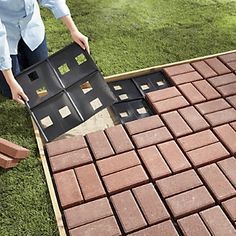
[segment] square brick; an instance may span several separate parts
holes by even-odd
[[[200,180],[198,176],[194,170],[190,170],[171,176],[167,177],[163,179],[157,180],[156,183],[163,197],[166,198],[180,193],[200,186],[203,185],[201,180]]]
[[[166,201],[173,214],[175,218],[179,218],[185,216],[198,212],[205,208],[207,208],[213,205],[214,205],[214,200],[211,196],[210,194],[204,186],[202,186],[194,189],[174,196],[166,199]]]
[[[152,146],[141,149],[139,149],[138,152],[145,166],[152,178],[153,179],[158,179],[169,175],[172,173],[158,149],[157,150],[156,146]]]
[[[128,233],[138,229],[142,228],[147,225],[147,224],[135,200],[131,192],[130,191],[126,191],[115,195],[111,197],[111,200],[113,204],[120,221],[125,232]]]
[[[213,235],[221,235],[234,236],[236,235],[236,231],[234,227],[230,222],[224,213],[219,206],[215,206],[215,207],[200,212],[200,215],[203,220],[205,224]]]
[[[201,168],[198,170],[200,174],[206,183],[206,184],[217,199],[218,201],[222,201],[228,199],[229,197],[236,196],[236,191],[229,181],[228,181],[226,177],[221,171],[216,164],[212,164]]]
[[[202,61],[199,61],[195,62],[191,63],[191,64],[196,70],[197,71],[205,78],[214,77],[212,76],[217,76],[217,74],[206,62]]]

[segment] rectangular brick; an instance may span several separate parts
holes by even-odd
[[[63,209],[68,208],[74,206],[83,202],[83,197],[78,183],[75,175],[74,170],[68,170],[53,175],[54,179],[56,185],[59,198]]]
[[[156,113],[160,114],[171,111],[188,106],[189,104],[186,99],[182,96],[177,96],[179,97],[175,97],[167,99],[162,101],[156,102],[152,104],[153,108],[154,109]]]
[[[112,210],[108,201],[106,197],[101,199],[97,200],[67,209],[64,212],[65,218],[67,223],[68,229],[70,229],[90,223],[106,217],[112,216],[113,215]]]
[[[163,69],[163,70],[168,76],[172,76],[181,74],[194,71],[194,68],[188,63],[184,64],[182,64],[169,67]]]
[[[193,131],[198,132],[196,131],[201,131],[210,127],[210,126],[206,121],[193,106],[185,108],[178,110],[178,111],[180,114],[184,119]]]
[[[236,222],[236,197],[233,198],[228,200],[222,203],[223,208],[224,208],[230,217],[231,220],[235,222]]]
[[[111,156],[115,154],[104,132],[102,131],[95,131],[97,132],[93,132],[86,135],[87,140],[92,151],[94,155],[97,160],[106,157]]]
[[[134,147],[132,143],[122,125],[116,125],[118,126],[111,127],[106,129],[105,131],[114,149],[117,154],[120,153],[134,149]]]
[[[179,88],[179,89],[189,102],[192,104],[200,103],[201,102],[206,101],[206,99],[198,90],[192,83],[185,83],[187,84],[183,84],[177,87]]]
[[[206,62],[202,61],[198,61],[190,64],[205,78],[214,77],[212,76],[217,76],[217,73],[209,66],[208,65]]]
[[[86,236],[84,235],[93,236],[104,235],[120,236],[121,234],[117,223],[114,217],[112,215],[111,217],[105,218],[94,222],[89,224],[84,225],[80,227],[73,229],[69,231],[70,235],[71,236]]]
[[[236,110],[236,95],[228,97],[226,99]]]
[[[101,174],[103,176],[126,169],[132,167],[139,165],[140,165],[140,162],[137,155],[135,151],[130,151],[128,152],[127,152],[120,154],[98,161],[97,162],[98,167]]]
[[[236,71],[236,61],[232,61],[232,62],[227,63],[227,65],[232,71]]]
[[[235,157],[232,157],[221,161],[217,163],[220,168],[223,172],[233,185],[236,189],[236,161]]]
[[[236,131],[236,122],[232,122],[231,124],[230,122],[231,127]]]
[[[209,100],[215,99],[221,97],[221,95],[209,84],[206,80],[203,80],[199,81],[193,82],[193,84],[206,99]]]
[[[208,80],[211,84],[212,85],[216,88],[220,86],[227,85],[225,84],[230,84],[236,82],[236,75],[234,73],[230,73],[228,74],[227,74],[215,77],[208,79]]]
[[[204,211],[200,212],[200,215],[206,225],[212,234],[212,235],[219,236],[227,235],[228,236],[234,236],[236,235],[236,231],[235,229],[226,216],[219,206],[215,206],[215,207],[208,209]]]
[[[178,146],[174,141],[169,141],[171,142],[166,142],[158,145],[158,147],[161,153],[168,164],[172,171],[172,172],[176,173],[190,168],[192,167],[181,150]]]
[[[203,115],[215,112],[222,110],[224,110],[231,107],[230,106],[230,105],[223,99],[222,98],[215,100],[206,102],[196,105],[196,107],[202,115]]]
[[[227,96],[236,95],[236,82],[234,83],[233,83],[221,86],[216,89],[222,94],[222,96],[227,97]]]
[[[114,206],[116,212],[119,218],[123,228],[126,233],[142,228],[147,225],[147,224],[142,214],[135,201],[135,200],[130,191],[126,191],[115,195],[111,197],[111,200]]]
[[[166,127],[161,127],[163,128],[160,128],[148,131],[143,133],[137,134],[132,136],[132,138],[137,148],[142,148],[148,146],[149,146],[160,143],[166,141],[173,139],[170,133],[167,129]]]
[[[226,146],[232,155],[235,154],[236,154],[236,132],[229,124],[225,124],[227,125],[224,125],[217,127],[213,129],[216,134],[219,138],[222,143]]]
[[[220,60],[221,60],[226,63],[233,61],[236,61],[236,54],[234,51],[233,53],[229,53],[219,56]]]
[[[81,188],[83,195],[85,200],[92,200],[101,197],[105,196],[105,192],[100,179],[93,163],[88,165],[82,166],[75,169],[75,172]]]
[[[59,155],[53,156],[50,158],[49,159],[52,171],[54,173],[65,170],[80,166],[86,164],[90,163],[92,162],[92,158],[88,149],[89,148],[85,148],[77,150],[70,152],[64,153]]]
[[[220,170],[215,163],[201,168],[198,170],[200,174],[206,183],[207,185],[211,190],[214,195],[217,199],[219,201],[225,200],[228,199],[228,198],[236,195],[236,191],[232,185],[230,183],[225,176]]]
[[[198,188],[182,193],[166,199],[166,201],[172,212],[174,216],[174,217],[178,218],[191,214],[198,212],[205,208],[207,208],[213,205],[214,205],[214,200],[204,186]]]
[[[183,232],[184,236],[211,236],[211,235],[207,228],[198,214],[194,214],[187,217],[183,218],[179,220],[178,219],[178,224]]]
[[[6,155],[12,158],[17,159],[24,159],[28,156],[29,152],[29,150],[16,144],[9,141],[5,139],[1,138],[0,139],[0,151],[1,153]]]
[[[158,115],[154,115],[154,116],[147,117],[142,119],[132,121],[125,124],[126,129],[127,129],[129,134],[132,135],[146,131],[150,130],[164,126],[164,125],[159,116]]]
[[[152,184],[148,184],[133,189],[133,192],[136,199],[148,223],[148,224],[152,224],[160,222],[166,220],[170,218],[169,214],[161,200],[155,189]]]
[[[104,181],[107,189],[109,193],[114,193],[129,189],[136,186],[143,184],[148,182],[148,177],[143,169],[143,167],[141,166],[137,166],[125,170],[108,175],[104,177],[103,178]]]
[[[211,58],[204,61],[218,74],[221,75],[223,74],[230,73],[230,71],[219,59],[215,58]]]
[[[14,167],[19,163],[19,159],[14,159],[7,156],[1,153],[0,154],[0,167],[5,168],[3,169],[8,169]]]
[[[83,136],[80,135],[72,137],[63,139],[62,139],[48,143],[46,145],[48,156],[51,157],[57,155],[63,154],[64,153],[69,152],[83,148],[87,147],[86,143]]]
[[[141,149],[139,149],[138,152],[144,164],[152,178],[152,179],[156,179],[164,177],[169,175],[172,173],[159,151],[156,147],[157,146],[151,146]]]
[[[187,155],[189,158],[192,164],[196,167],[198,167],[209,164],[213,162],[215,162],[225,158],[229,156],[229,154],[228,152],[220,142],[216,142],[218,143],[211,144],[207,146],[202,147],[188,152]]]
[[[171,176],[170,176],[160,180],[157,180],[156,183],[163,197],[166,198],[180,193],[200,186],[203,185],[201,181],[198,176],[194,170],[190,170]]]
[[[180,115],[177,111],[171,111],[173,112],[166,113],[162,115],[162,117],[164,120],[167,126],[171,131],[175,137],[180,137],[189,134],[193,132],[192,130],[185,121]]]
[[[203,131],[186,136],[178,139],[178,142],[184,150],[185,151],[187,152],[210,144],[216,143],[218,140],[211,130],[206,130],[204,131]]]
[[[141,230],[131,234],[128,235],[130,236],[157,236],[161,235],[166,236],[177,236],[179,235],[176,230],[173,224],[170,220],[163,222],[156,225],[154,225],[145,229]]]
[[[190,72],[183,74],[172,76],[171,75],[171,79],[175,85],[179,85],[182,84],[196,81],[201,80],[203,79],[201,75],[198,72],[194,71],[192,72]]]
[[[236,121],[236,110],[234,108],[230,108],[225,110],[215,112],[213,113],[207,114],[205,117],[210,124],[210,125],[214,127],[215,126],[224,124],[229,123],[233,121]]]

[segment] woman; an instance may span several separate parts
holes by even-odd
[[[21,87],[14,78],[21,70],[30,66],[39,61],[46,59],[48,55],[48,51],[46,43],[45,30],[40,14],[38,3],[43,6],[49,8],[57,19],[61,19],[70,32],[72,39],[77,43],[85,50],[85,49],[89,52],[88,38],[78,31],[70,15],[70,12],[65,0],[0,0],[0,90],[2,95],[13,99],[23,104],[28,98]]]

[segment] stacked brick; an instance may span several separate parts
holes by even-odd
[[[5,169],[9,169],[14,167],[17,166],[20,161],[25,159],[28,155],[29,154],[29,150],[18,145],[2,138],[0,138],[0,167]]]
[[[236,89],[231,89],[236,83],[235,65],[236,53],[235,53],[196,62],[165,68],[164,71],[175,86],[169,88],[148,93],[147,100],[157,114],[152,116],[92,133],[49,143],[47,147],[48,156],[52,174],[68,232],[70,236],[87,235],[130,235],[134,236],[179,235],[191,236],[208,235],[236,236]]]

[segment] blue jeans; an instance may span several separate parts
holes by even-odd
[[[47,48],[46,37],[45,37],[42,43],[33,51],[27,46],[23,40],[23,39],[20,40],[18,44],[18,54],[16,55],[11,55],[12,63],[12,71],[15,77],[16,76],[17,76],[21,71],[38,62],[47,58],[48,56],[48,50]],[[3,96],[10,98],[12,98],[11,90],[10,89],[4,77],[2,72],[0,70],[0,91]]]

